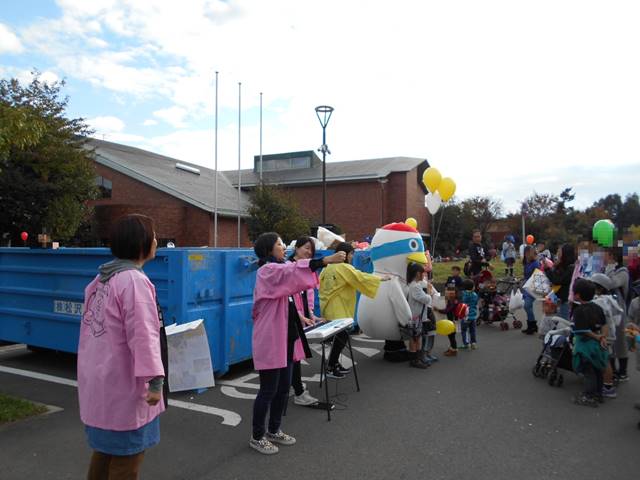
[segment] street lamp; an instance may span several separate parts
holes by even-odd
[[[330,106],[323,105],[315,108],[315,111],[323,130],[323,138],[322,145],[319,149],[322,154],[322,225],[326,224],[326,154],[331,154],[326,143],[326,127],[330,119],[334,109]]]

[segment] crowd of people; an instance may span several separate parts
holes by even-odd
[[[160,441],[159,416],[166,407],[167,352],[161,312],[154,287],[141,268],[154,257],[157,244],[153,220],[142,215],[128,215],[114,223],[111,234],[111,251],[116,259],[100,267],[99,273],[86,289],[78,352],[78,382],[80,413],[93,454],[88,479],[136,478],[146,450]],[[296,439],[282,430],[282,417],[292,387],[296,404],[307,406],[317,403],[302,381],[300,361],[312,355],[303,328],[321,322],[355,316],[357,293],[374,299],[381,283],[391,277],[365,273],[352,266],[354,246],[344,242],[337,245],[332,255],[316,258],[313,238],[300,237],[288,259],[285,246],[277,232],[260,234],[253,247],[259,262],[254,293],[252,347],[254,368],[259,372],[259,390],[253,406],[252,432],[249,445],[262,454],[275,454],[281,446],[295,445]],[[634,295],[640,269],[624,267],[619,249],[605,249],[600,256],[603,261],[587,272],[572,245],[562,245],[554,256],[540,243],[523,248],[523,283],[537,271],[543,271],[554,291],[544,299],[544,317],[539,325],[534,311],[535,295],[524,291],[524,308],[528,321],[523,333],[547,335],[562,320],[572,325],[573,369],[584,377],[584,390],[574,401],[580,405],[596,406],[606,398],[616,398],[618,384],[628,381],[628,357],[640,332],[640,297]],[[423,264],[408,263],[403,283],[411,316],[406,325],[398,326],[401,338],[407,343],[409,366],[425,370],[439,360],[433,351],[437,327],[436,312],[459,324],[459,331],[448,332],[449,347],[443,355],[454,358],[460,350],[478,349],[477,325],[481,300],[478,291],[479,277],[493,267],[483,249],[480,231],[475,231],[469,249],[469,261],[463,272],[454,265],[442,296],[436,291]],[[327,376],[340,379],[351,372],[339,362],[349,334],[345,331],[335,336],[327,364]],[[513,277],[517,256],[512,236],[506,237],[502,248],[506,276]],[[313,312],[319,292],[320,317]]]

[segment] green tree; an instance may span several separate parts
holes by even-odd
[[[465,232],[465,236],[471,240],[471,234],[474,229],[480,230],[484,239],[488,230],[502,215],[503,207],[501,202],[492,198],[483,196],[475,196],[461,202],[460,206],[463,219],[469,227],[469,231]]]
[[[273,186],[261,185],[251,194],[251,202],[248,212],[250,216],[247,223],[249,238],[253,241],[262,233],[272,231],[278,232],[287,243],[301,236],[310,234],[310,221],[301,214],[297,203],[291,195]]]
[[[0,217],[0,233],[8,233],[16,242],[22,230],[29,232],[31,240],[35,240],[36,234],[45,231],[57,240],[65,241],[74,235],[82,221],[91,215],[85,201],[95,197],[95,174],[90,150],[85,146],[86,138],[92,132],[81,118],[70,119],[65,116],[68,98],[60,96],[65,82],[41,83],[37,71],[30,85],[23,86],[16,79],[0,80],[0,165],[0,199],[3,211]]]

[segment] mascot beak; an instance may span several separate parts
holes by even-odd
[[[416,252],[407,256],[407,261],[410,262],[417,263],[423,265],[427,265],[428,261],[426,256],[424,252]]]

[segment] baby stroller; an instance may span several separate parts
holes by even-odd
[[[478,324],[482,321],[488,324],[496,322],[500,322],[500,327],[503,331],[509,329],[508,319],[512,317],[512,324],[515,329],[522,327],[522,322],[516,319],[514,315],[509,312],[509,295],[517,286],[517,282],[511,278],[503,278],[496,281],[488,270],[484,270],[478,277],[477,286],[477,291],[482,302],[479,309]]]
[[[550,386],[562,386],[564,379],[563,374],[558,370],[573,372],[572,361],[572,343],[571,328],[568,321],[562,319],[558,323],[556,330],[551,330],[545,335],[542,350],[533,368],[532,372],[535,377],[547,379]]]

